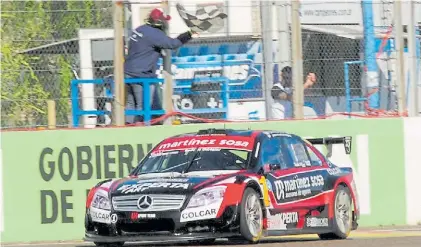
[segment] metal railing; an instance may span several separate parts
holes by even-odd
[[[199,114],[222,113],[222,118],[227,120],[228,114],[229,90],[228,84],[230,79],[223,77],[211,77],[209,78],[194,78],[188,83],[185,82],[181,85],[174,86],[174,94],[178,94],[191,95],[203,93],[203,94],[215,92],[219,92],[222,105],[222,107],[205,108],[187,109],[179,109],[176,105],[174,111],[177,111],[188,114]],[[149,125],[153,115],[154,116],[165,115],[166,111],[162,109],[154,110],[152,109],[150,89],[150,85],[160,85],[165,80],[156,78],[151,79],[139,78],[129,78],[124,80],[126,84],[138,83],[143,85],[143,110],[125,110],[125,115],[132,116],[143,116],[145,125]],[[73,127],[80,127],[80,117],[88,115],[102,116],[105,115],[112,115],[112,111],[106,110],[85,110],[81,109],[80,102],[81,97],[80,94],[79,85],[86,84],[103,85],[105,88],[106,79],[76,80],[77,79],[71,81],[71,97],[72,113]],[[202,82],[219,82],[221,86],[221,91],[214,91],[198,92],[192,89],[192,83],[201,83]],[[112,83],[108,89],[108,98],[111,102],[114,100],[113,87],[113,79],[108,81]]]

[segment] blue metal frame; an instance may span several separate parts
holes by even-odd
[[[349,66],[352,65],[358,64],[363,65],[364,63],[364,61],[347,61],[349,62],[344,62],[344,76],[345,88],[346,108],[347,113],[349,114],[351,113],[352,109],[352,102],[356,101],[358,102],[365,101],[368,99],[365,97],[352,97],[351,94],[350,82],[349,73]],[[349,118],[351,118],[350,114],[349,116]]]
[[[123,81],[127,84],[136,83],[140,83],[144,85],[143,90],[143,95],[144,103],[143,101],[144,110],[139,111],[137,110],[125,110],[125,115],[143,115],[145,124],[148,125],[153,115],[164,115],[166,110],[151,110],[150,85],[155,84],[163,83],[165,79],[151,78],[128,78]],[[71,81],[71,94],[73,121],[73,127],[79,127],[80,123],[80,117],[84,115],[98,115],[96,116],[111,114],[111,111],[97,110],[91,110],[89,111],[81,110],[79,104],[79,95],[78,84],[104,84],[105,80],[103,79],[81,80],[75,80],[77,79]],[[196,78],[190,81],[196,82],[207,81],[216,81],[222,83],[222,90],[221,97],[223,105],[223,108],[207,109],[180,110],[182,112],[188,114],[213,113],[223,113],[223,118],[227,119],[228,112],[229,90],[229,79],[225,77],[215,77],[213,78]],[[175,90],[180,87],[174,86]],[[112,89],[114,83],[112,83]],[[113,93],[112,96],[114,98]]]
[[[362,0],[363,23],[364,31],[364,48],[365,64],[367,67],[367,72],[379,73],[378,72],[376,57],[376,41],[374,29],[373,0]],[[380,108],[380,102],[379,91],[370,96],[369,101],[369,106],[376,109]],[[370,88],[378,88],[380,83],[378,79],[377,85],[370,85]]]

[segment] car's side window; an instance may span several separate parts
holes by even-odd
[[[290,138],[286,138],[286,145],[289,152],[294,165],[294,167],[307,167],[311,166],[311,162],[308,155],[306,151],[306,148],[303,142],[297,138],[293,137],[288,137]]]
[[[310,159],[312,167],[313,166],[322,166],[323,164],[322,160],[318,157],[316,153],[309,147],[307,147],[307,149]]]
[[[279,137],[271,137],[273,138],[268,138],[263,141],[262,144],[260,156],[260,160],[261,164],[265,165],[268,164],[275,165],[279,165],[281,169],[286,169],[287,167],[286,158],[283,151],[282,150],[282,139]]]

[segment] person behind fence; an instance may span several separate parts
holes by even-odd
[[[274,84],[271,90],[271,95],[274,101],[272,105],[272,119],[287,119],[293,117],[292,96],[292,68],[289,66],[285,66],[281,71],[281,81]],[[306,81],[304,83],[304,89],[312,87],[316,81],[316,77],[315,73],[311,72],[307,75]]]
[[[125,59],[124,70],[126,78],[156,78],[157,76],[156,72],[158,69],[157,63],[163,49],[177,49],[192,39],[193,32],[190,30],[181,34],[175,38],[168,37],[164,31],[168,26],[168,21],[172,18],[168,15],[165,15],[161,9],[155,8],[150,13],[145,21],[146,23],[133,30],[130,37],[129,44],[128,54]],[[138,110],[143,110],[143,87],[140,82],[133,84],[126,84],[126,109],[131,110],[135,109]],[[150,85],[150,103],[152,106],[153,98],[155,94],[155,85]],[[135,116],[126,115],[126,124],[133,124],[135,121]],[[139,116],[138,121],[142,122],[144,118]]]

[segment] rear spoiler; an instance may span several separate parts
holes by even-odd
[[[352,138],[351,136],[347,136],[343,137],[331,137],[317,138],[313,138],[305,139],[309,142],[314,145],[326,145],[327,147],[328,152],[326,156],[331,158],[332,152],[332,145],[335,144],[344,144],[344,146],[346,154],[350,154],[351,152]]]

